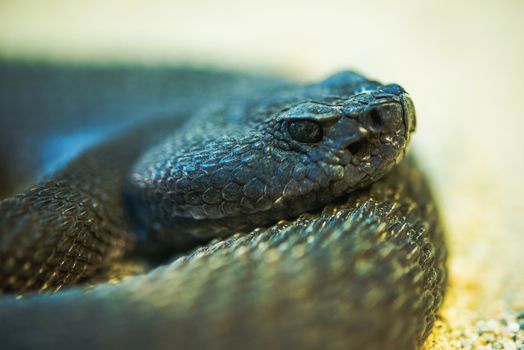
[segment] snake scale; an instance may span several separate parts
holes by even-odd
[[[409,95],[397,84],[384,85],[351,71],[341,72],[317,83],[305,84],[249,74],[192,69],[52,67],[5,63],[0,66],[1,164],[4,199],[0,203],[0,328],[2,348],[283,348],[418,349],[431,329],[446,286],[446,249],[437,210],[424,176],[406,150],[415,125],[415,111]],[[110,130],[75,156],[37,180],[36,170],[46,140],[56,138],[56,131],[88,130],[91,124]],[[115,282],[107,281],[110,272],[136,263],[148,270]]]

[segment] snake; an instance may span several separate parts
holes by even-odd
[[[447,249],[437,207],[426,178],[408,148],[416,123],[415,107],[409,94],[399,84],[383,84],[353,71],[343,71],[311,84],[257,74],[229,72],[216,69],[131,67],[70,67],[4,63],[1,67],[2,143],[12,146],[1,154],[3,197],[0,203],[0,342],[5,349],[54,348],[162,349],[247,348],[419,349],[430,332],[445,294]],[[64,161],[40,173],[34,169],[47,139],[56,139],[56,130],[89,132],[89,121],[100,126],[104,132]],[[57,147],[59,155],[78,141]],[[129,266],[141,266],[138,272],[129,272]]]

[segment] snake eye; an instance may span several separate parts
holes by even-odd
[[[299,142],[308,143],[316,143],[322,140],[323,134],[322,128],[317,122],[309,120],[294,120],[290,122],[288,130],[291,137],[295,140]]]

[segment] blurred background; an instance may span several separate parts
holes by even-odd
[[[440,321],[426,345],[427,349],[474,348],[478,347],[516,349],[524,334],[524,144],[524,0],[341,1],[306,1],[188,0],[184,1],[92,0],[0,0],[0,59],[9,61],[50,62],[61,64],[93,64],[98,65],[127,63],[159,66],[194,65],[282,75],[299,80],[316,80],[341,69],[356,69],[383,82],[398,82],[412,94],[418,113],[418,128],[412,148],[431,179],[446,225],[451,254],[450,264],[451,276],[449,292]]]

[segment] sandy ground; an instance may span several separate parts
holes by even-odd
[[[442,318],[426,345],[426,349],[483,348],[492,349],[521,349],[524,338],[524,314],[517,315],[524,307],[524,178],[524,97],[524,1],[451,0],[411,1],[259,1],[233,0],[151,1],[107,0],[58,1],[0,0],[0,57],[85,62],[126,62],[203,64],[284,74],[303,80],[317,79],[342,68],[355,68],[380,80],[400,83],[412,94],[418,110],[419,126],[413,147],[433,181],[446,224],[451,252],[451,280],[448,298],[441,312]]]

